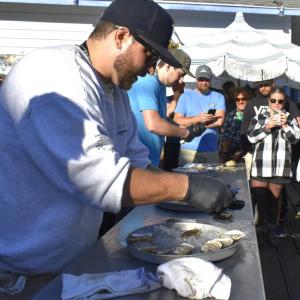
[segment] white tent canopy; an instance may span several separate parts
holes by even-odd
[[[281,77],[290,79],[293,86],[300,86],[300,47],[293,44],[284,42],[275,35],[261,32],[248,25],[245,20],[242,13],[238,12],[233,23],[224,29],[208,35],[202,35],[200,38],[201,41],[195,45],[190,45],[183,48],[192,58],[192,71],[194,71],[198,65],[205,64],[211,67],[215,76],[217,77],[225,73],[234,78],[247,81],[259,81]]]

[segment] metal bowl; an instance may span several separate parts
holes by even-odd
[[[177,230],[184,231],[195,229],[200,229],[204,232],[202,234],[209,232],[215,232],[220,235],[226,232],[228,230],[223,228],[207,224],[200,223],[196,221],[186,220],[181,221],[177,219],[172,219],[164,223],[158,224],[142,227],[136,230],[129,234],[126,241],[127,243],[127,248],[130,254],[136,258],[144,261],[159,264],[179,258],[184,257],[198,257],[203,259],[207,261],[219,261],[227,258],[233,255],[238,251],[239,247],[239,241],[235,242],[231,245],[222,249],[205,253],[204,252],[198,253],[194,253],[187,255],[165,254],[148,253],[140,250],[138,243],[130,243],[129,241],[132,236],[140,235],[153,234],[156,226],[165,226],[169,228],[173,228]]]

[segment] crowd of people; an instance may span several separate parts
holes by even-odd
[[[198,134],[188,140],[178,133],[164,133],[165,126],[160,126],[158,120],[153,118],[152,127],[143,125],[143,133],[138,132],[141,140],[150,150],[149,158],[151,161],[151,141],[145,142],[145,130],[160,139],[161,143],[154,164],[167,170],[190,163],[211,163],[232,161],[236,162],[245,161],[250,182],[252,199],[255,210],[255,224],[265,226],[268,233],[272,232],[276,238],[287,236],[280,221],[285,218],[286,202],[285,184],[289,183],[294,175],[292,171],[292,145],[298,144],[300,137],[300,113],[295,102],[288,98],[283,89],[276,87],[272,79],[255,83],[257,88],[243,87],[236,87],[234,83],[230,81],[224,82],[222,90],[216,90],[211,85],[213,73],[208,65],[200,65],[193,76],[196,80],[196,89],[184,89],[182,82],[183,77],[188,71],[190,63],[187,64],[184,71],[165,86],[173,86],[174,95],[168,103],[164,89],[161,97],[152,95],[150,86],[143,83],[143,92],[136,89],[143,82],[151,80],[161,80],[161,67],[159,62],[155,72],[146,79],[140,79],[128,93],[131,100],[131,106],[138,121],[138,127],[141,126],[139,120],[143,117],[146,124],[147,114],[159,114],[164,121],[171,128],[177,128],[178,132],[195,125],[198,129]],[[151,106],[152,101],[160,103],[164,111],[168,110],[168,114],[160,112],[158,106]],[[169,137],[162,152],[165,135]],[[174,136],[179,137],[172,142],[167,142]],[[176,51],[182,55],[188,56],[181,50]],[[144,106],[138,106],[139,101],[143,101]],[[152,129],[156,125],[157,130]]]

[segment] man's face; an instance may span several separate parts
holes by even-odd
[[[185,75],[185,73],[182,69],[178,68],[175,68],[170,66],[167,72],[167,76],[166,74],[164,85],[168,87],[170,87],[174,85],[183,83],[183,79]]]
[[[258,89],[259,93],[265,97],[267,97],[269,94],[272,88],[272,86],[271,82],[269,83],[263,83],[258,85]]]
[[[209,90],[211,85],[211,81],[209,79],[200,77],[200,78],[197,79],[196,85],[198,90],[202,93],[207,93]]]
[[[118,55],[114,63],[114,67],[116,71],[118,84],[121,89],[129,90],[134,82],[137,81],[137,76],[144,76],[147,74],[149,66],[153,61],[153,53],[138,42],[134,41],[128,48]]]

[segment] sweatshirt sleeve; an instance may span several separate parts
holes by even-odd
[[[137,123],[133,113],[131,109],[128,109],[128,130],[129,134],[128,139],[126,151],[126,155],[125,156],[130,158],[130,162],[133,167],[147,168],[146,167],[152,162],[148,159],[149,153],[149,152],[145,145],[139,140],[137,127]]]
[[[284,138],[286,139],[288,143],[293,144],[297,143],[299,141],[300,137],[300,129],[297,120],[294,118],[290,120],[288,120],[288,126],[282,130]]]
[[[265,120],[258,115],[255,118],[250,121],[250,124],[248,130],[248,139],[250,142],[250,143],[254,144],[262,140],[271,133],[265,129]]]
[[[129,158],[123,157],[115,150],[113,142],[105,128],[104,124],[95,121],[87,111],[69,99],[55,93],[50,93],[33,98],[26,113],[17,126],[17,130],[24,147],[39,171],[44,176],[55,186],[69,194],[74,195],[74,200],[79,199],[88,205],[94,206],[107,211],[118,212],[121,207],[123,187],[129,168],[130,162]]]

